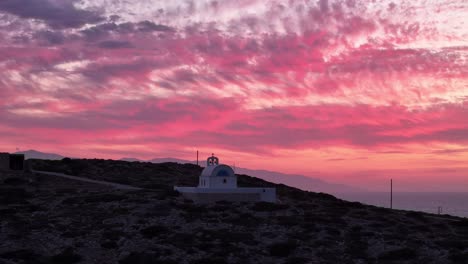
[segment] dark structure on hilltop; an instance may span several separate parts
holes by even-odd
[[[24,154],[16,154],[4,153],[0,153],[0,170],[12,170],[19,171],[24,170],[25,164],[25,158]]]

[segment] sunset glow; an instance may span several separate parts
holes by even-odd
[[[393,178],[401,190],[468,191],[468,2],[464,0],[451,1],[421,0],[406,1],[304,0],[169,1],[47,0],[1,0],[0,8],[0,151],[10,151],[32,149],[76,157],[119,159],[123,157],[141,158],[172,157],[194,160],[197,149],[205,156],[214,152],[226,163],[248,168],[294,173],[375,190],[386,188],[388,178]]]

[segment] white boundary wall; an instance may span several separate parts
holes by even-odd
[[[228,188],[224,189],[218,188],[212,188],[184,187],[180,187],[176,186],[174,189],[180,192],[184,197],[192,199],[196,201],[203,202],[212,202],[225,200],[230,201],[263,201],[267,202],[276,203],[276,188]]]

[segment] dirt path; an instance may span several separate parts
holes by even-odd
[[[42,171],[40,171],[32,170],[32,172],[40,174],[50,175],[52,176],[56,176],[73,180],[92,183],[109,186],[117,189],[126,190],[141,190],[141,188],[136,187],[128,185],[121,184],[110,182],[95,180],[90,179],[86,178],[68,175],[61,173]]]

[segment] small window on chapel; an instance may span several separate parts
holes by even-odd
[[[226,179],[223,179],[223,183],[226,184],[227,180],[226,182]]]

